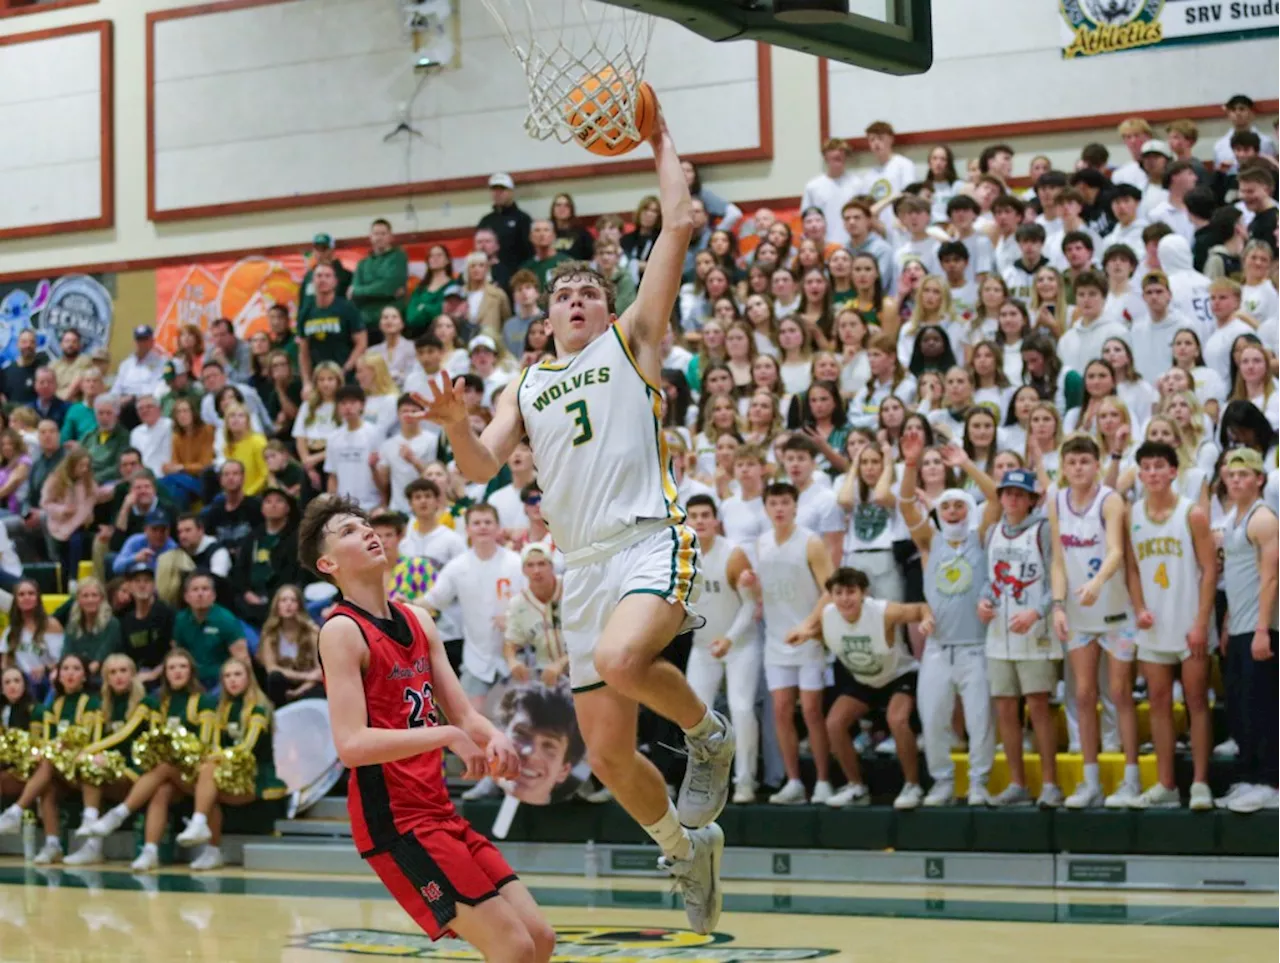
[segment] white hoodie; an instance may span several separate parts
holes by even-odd
[[[1168,278],[1172,299],[1169,311],[1195,320],[1199,326],[1202,343],[1215,326],[1215,321],[1210,310],[1209,293],[1209,279],[1203,274],[1194,270],[1190,245],[1182,236],[1174,234],[1161,238],[1157,247],[1158,256],[1162,269]]]

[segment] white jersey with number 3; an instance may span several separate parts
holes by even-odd
[[[1103,506],[1108,496],[1114,494],[1114,490],[1102,484],[1084,511],[1078,512],[1072,507],[1069,489],[1060,489],[1057,496],[1058,531],[1066,566],[1067,588],[1065,611],[1070,632],[1091,634],[1117,631],[1129,624],[1129,602],[1122,569],[1116,571],[1104,585],[1095,603],[1090,606],[1082,606],[1074,593],[1097,574],[1107,554],[1106,523],[1103,514]]]
[[[657,519],[683,520],[670,467],[670,458],[660,426],[658,392],[641,375],[617,323],[577,354],[526,368],[517,386],[517,399],[543,493],[541,510],[558,548],[567,554],[616,538],[638,522]]]
[[[1187,649],[1186,634],[1196,620],[1199,608],[1200,570],[1187,517],[1194,504],[1187,498],[1179,498],[1176,506],[1164,521],[1157,524],[1147,515],[1145,499],[1139,500],[1132,510],[1130,535],[1141,578],[1144,603],[1155,619],[1151,630],[1138,630],[1138,644],[1144,648],[1160,652],[1179,653]]]

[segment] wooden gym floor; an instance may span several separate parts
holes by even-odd
[[[1241,963],[1277,958],[1277,903],[1275,895],[1184,893],[1075,892],[937,887],[881,887],[822,884],[728,883],[719,934],[705,939],[685,931],[685,916],[662,880],[525,877],[561,935],[556,963],[736,963],[748,961],[825,959],[831,963],[933,963],[1055,963],[1059,961]],[[374,880],[225,871],[206,877],[175,871],[140,879],[114,864],[92,871],[35,871],[12,859],[0,859],[0,963],[167,963],[171,961],[224,963],[374,963],[380,959],[477,960],[468,946],[448,941],[430,944]]]

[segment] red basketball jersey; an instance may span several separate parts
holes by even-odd
[[[448,795],[443,772],[443,750],[435,750],[393,762],[359,767],[351,772],[348,790],[348,807],[355,844],[363,857],[386,851],[404,834],[436,824],[442,828],[465,826]],[[340,603],[331,617],[344,615],[356,621],[369,648],[369,660],[363,678],[369,728],[398,729],[439,726],[441,721],[434,697],[429,640],[419,620],[407,606],[391,601],[391,608],[408,623],[408,644],[388,634],[395,622],[379,619],[347,602]]]

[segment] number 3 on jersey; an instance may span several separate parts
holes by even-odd
[[[425,683],[420,691],[412,688],[406,688],[404,692],[403,701],[411,703],[406,725],[410,729],[426,726],[437,726],[439,722],[435,707],[431,684]]]
[[[593,431],[590,420],[586,401],[581,400],[566,404],[566,412],[575,412],[574,422],[578,429],[578,433],[574,436],[572,443],[574,447],[587,443],[593,438]]]
[[[1153,576],[1153,580],[1156,585],[1164,589],[1168,589],[1170,585],[1166,564],[1162,561]]]

